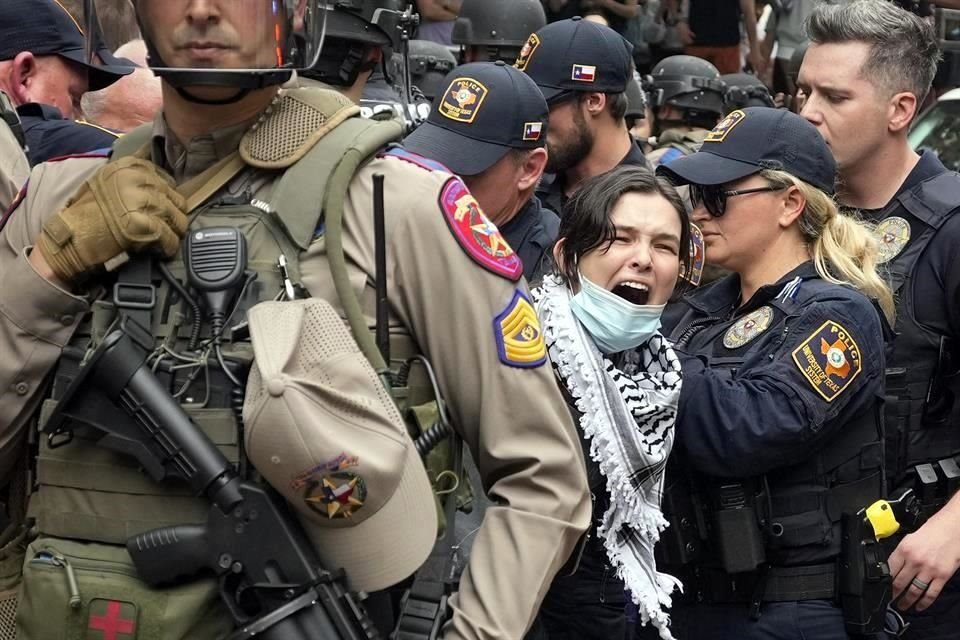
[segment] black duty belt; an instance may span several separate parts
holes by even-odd
[[[755,602],[761,587],[760,602],[784,602],[829,599],[836,599],[836,563],[792,567],[771,567],[759,571],[741,574],[729,574],[720,569],[701,567],[696,575],[690,579],[688,592],[694,597],[705,602],[720,604]]]

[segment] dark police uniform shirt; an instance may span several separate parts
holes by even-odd
[[[673,343],[683,366],[683,384],[676,428],[676,441],[699,472],[727,478],[759,474],[802,463],[841,432],[848,421],[866,411],[872,412],[883,389],[885,322],[872,302],[857,290],[823,281],[808,261],[776,283],[762,287],[739,309],[740,279],[735,273],[690,294],[679,303],[670,305],[663,319],[663,332]]]
[[[562,208],[568,199],[564,194],[564,181],[562,175],[545,174],[537,188],[537,195],[546,207],[563,215]],[[631,137],[632,145],[629,151],[617,166],[630,165],[650,167],[639,141]]]
[[[942,335],[960,337],[960,261],[954,259],[960,244],[960,215],[956,215],[960,207],[958,200],[956,209],[938,231],[916,263],[911,300],[917,321]],[[891,216],[903,216],[903,206],[897,201],[932,178],[951,171],[943,165],[935,153],[924,150],[920,159],[888,206],[878,210],[860,210],[860,215],[870,222],[879,222]],[[898,303],[898,319],[902,307]],[[898,366],[893,361],[890,366]],[[895,256],[890,262],[897,261]],[[954,174],[959,182],[960,177]]]
[[[525,278],[532,283],[538,281],[552,266],[551,250],[558,234],[560,222],[559,216],[553,211],[542,206],[538,198],[534,196],[518,213],[515,217],[499,228],[501,233],[521,259]]]
[[[59,110],[52,106],[36,103],[28,103],[17,108],[29,148],[28,158],[32,167],[53,158],[85,153],[111,147],[119,135],[97,126],[64,118]]]
[[[677,419],[675,453],[682,462],[683,476],[708,493],[728,479],[749,484],[762,477],[772,522],[780,523],[783,531],[775,546],[765,543],[767,561],[776,566],[808,565],[830,561],[839,554],[841,545],[840,514],[858,510],[882,497],[882,448],[877,413],[883,391],[885,342],[890,337],[881,313],[865,295],[849,287],[821,280],[812,263],[807,261],[772,285],[762,286],[748,302],[740,307],[740,276],[733,274],[699,289],[668,309],[663,321],[663,332],[674,344],[683,369],[683,382]],[[711,552],[702,561],[716,562],[721,543],[715,530],[710,539]]]

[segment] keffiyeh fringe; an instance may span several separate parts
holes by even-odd
[[[680,365],[668,342],[658,333],[635,350],[640,358],[637,374],[628,375],[603,356],[570,309],[570,292],[557,276],[546,276],[541,287],[533,293],[553,365],[573,398],[580,415],[580,427],[590,443],[590,454],[605,477],[610,503],[598,530],[610,561],[632,595],[643,623],[653,623],[663,640],[674,640],[669,628],[669,614],[663,609],[671,607],[671,592],[683,587],[675,577],[655,571],[654,546],[667,523],[660,508],[666,462],[672,447],[677,406],[681,386]]]

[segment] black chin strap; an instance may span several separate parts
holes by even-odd
[[[174,87],[178,94],[186,100],[193,103],[205,105],[220,106],[234,104],[240,101],[250,94],[251,89],[239,89],[238,92],[229,97],[220,99],[208,99],[202,98],[191,93],[183,87]]]

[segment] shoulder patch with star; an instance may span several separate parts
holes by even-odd
[[[831,402],[841,395],[862,370],[861,353],[856,341],[844,327],[835,321],[827,320],[793,351],[793,360],[803,376],[824,400]]]
[[[535,310],[527,296],[518,288],[510,302],[494,319],[493,324],[494,334],[500,360],[504,365],[520,368],[535,368],[545,364],[547,357],[547,349],[541,326]]]
[[[519,280],[522,275],[523,266],[521,260],[504,238],[496,226],[485,216],[476,200],[459,177],[453,177],[447,181],[440,194],[439,203],[449,227],[463,249],[471,259],[489,271],[514,282]]]

